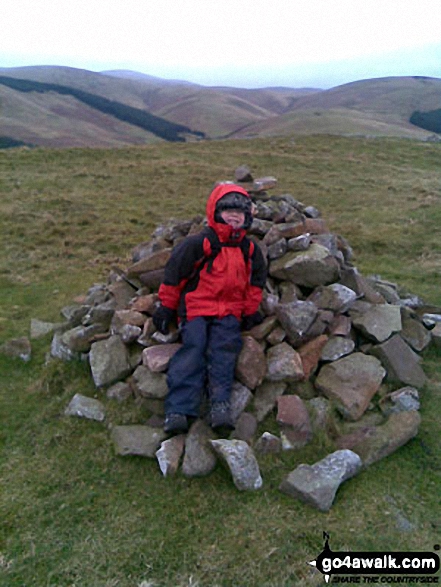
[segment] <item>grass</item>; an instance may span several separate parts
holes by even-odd
[[[323,578],[306,564],[323,549],[322,531],[330,532],[332,550],[371,551],[430,550],[440,542],[441,448],[440,440],[441,379],[440,352],[433,347],[424,353],[423,365],[430,381],[422,392],[422,425],[418,437],[392,455],[341,486],[331,512],[322,514],[278,492],[278,484],[300,462],[312,463],[327,454],[328,447],[319,439],[304,449],[260,460],[264,489],[255,493],[238,492],[221,465],[206,479],[162,478],[154,460],[115,457],[109,438],[109,425],[145,421],[146,415],[132,403],[114,405],[95,390],[85,363],[45,362],[51,337],[34,342],[31,363],[0,357],[0,585],[7,587],[84,587],[253,586],[277,587],[323,585]],[[437,234],[441,219],[441,145],[394,139],[371,140],[330,137],[303,137],[294,139],[264,139],[169,145],[113,150],[11,150],[0,154],[0,341],[28,334],[30,318],[60,321],[59,309],[94,284],[105,281],[112,264],[127,265],[132,247],[149,238],[156,225],[171,216],[187,218],[203,211],[205,200],[215,180],[232,179],[235,167],[246,162],[257,175],[275,175],[280,182],[274,193],[292,193],[297,199],[320,208],[332,231],[345,236],[355,251],[354,263],[363,274],[378,273],[431,303],[441,305],[439,283],[441,248]],[[63,417],[64,408],[76,392],[104,400],[108,416],[104,424]],[[397,530],[397,510],[415,526],[411,533]]]

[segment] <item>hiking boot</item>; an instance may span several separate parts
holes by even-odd
[[[211,429],[216,430],[230,431],[235,428],[233,420],[231,414],[230,406],[229,402],[214,402],[211,407],[210,415]]]
[[[177,413],[166,414],[164,425],[164,432],[176,434],[183,433],[187,432],[189,428],[189,424],[186,415]]]

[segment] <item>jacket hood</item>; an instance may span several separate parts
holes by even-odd
[[[219,238],[222,242],[226,242],[230,240],[242,240],[246,233],[246,230],[242,228],[237,230],[227,224],[221,223],[215,221],[215,215],[216,205],[219,200],[230,192],[237,192],[249,198],[251,197],[246,190],[238,185],[230,183],[226,184],[220,184],[215,187],[208,198],[206,209],[208,225],[215,230]]]

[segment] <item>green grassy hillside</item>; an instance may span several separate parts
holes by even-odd
[[[431,551],[440,540],[441,451],[439,414],[441,409],[441,350],[427,349],[421,361],[429,379],[421,395],[422,423],[418,437],[341,487],[330,513],[323,514],[277,491],[282,479],[301,462],[313,463],[327,454],[328,447],[319,439],[301,451],[287,451],[261,460],[264,488],[254,493],[238,492],[222,466],[207,478],[162,478],[155,460],[116,457],[110,442],[108,424],[144,423],[144,413],[133,403],[115,405],[94,388],[86,363],[45,362],[51,337],[33,342],[33,356],[29,364],[0,356],[0,585],[10,587],[216,587],[320,587],[324,578],[307,564],[323,550],[322,531],[330,532],[333,551]],[[405,140],[304,136],[298,137],[177,144],[166,143],[122,149],[9,149],[0,153],[0,342],[29,333],[30,318],[59,322],[59,309],[94,284],[105,282],[112,265],[128,266],[132,246],[149,239],[154,227],[171,217],[188,218],[204,211],[205,200],[215,181],[231,179],[238,164],[249,164],[255,176],[274,175],[278,178],[277,194],[286,193],[320,209],[332,232],[345,236],[354,250],[354,263],[363,274],[378,273],[431,303],[440,305],[441,246],[438,232],[441,221],[441,144]],[[63,416],[64,409],[76,392],[104,400],[108,414],[107,425]],[[411,524],[410,528],[398,524],[404,518]]]

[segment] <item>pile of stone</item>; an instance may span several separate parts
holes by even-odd
[[[243,334],[243,349],[238,359],[231,402],[236,426],[230,438],[218,438],[206,423],[203,410],[187,434],[169,438],[162,431],[168,362],[180,345],[178,329],[165,336],[156,331],[152,319],[165,266],[176,243],[204,228],[206,219],[198,217],[188,221],[171,221],[156,228],[150,240],[133,249],[132,263],[125,271],[113,267],[107,283],[95,285],[62,311],[65,322],[55,327],[50,356],[66,360],[87,358],[95,385],[109,397],[122,402],[133,398],[152,414],[147,423],[129,426],[111,425],[111,437],[118,455],[142,455],[157,459],[162,474],[171,475],[180,470],[187,476],[207,475],[214,469],[219,458],[226,464],[238,489],[256,490],[262,486],[258,460],[271,452],[302,449],[318,435],[325,435],[336,451],[314,465],[300,465],[285,478],[279,489],[324,511],[330,508],[340,483],[390,454],[416,435],[420,424],[419,391],[427,381],[418,356],[432,341],[441,344],[441,312],[379,277],[363,277],[352,263],[353,254],[344,237],[330,233],[319,211],[288,194],[270,195],[278,183],[272,176],[254,180],[248,167],[239,167],[234,177],[252,194],[256,214],[249,234],[267,258],[269,275],[261,308],[266,317],[262,324]],[[65,413],[104,421],[105,407],[99,400],[76,395]],[[33,332],[46,332],[51,326],[33,320]],[[267,421],[273,428],[258,435],[256,429],[264,430]]]

